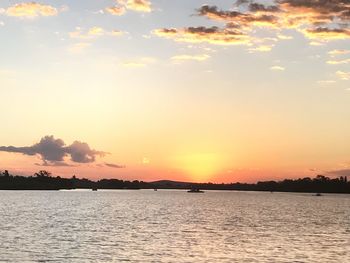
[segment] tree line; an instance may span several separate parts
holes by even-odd
[[[314,178],[309,177],[296,179],[287,179],[280,181],[264,181],[253,184],[243,183],[213,184],[215,183],[188,183],[169,181],[145,182],[136,180],[132,181],[128,181],[116,179],[102,179],[95,181],[84,178],[80,179],[74,176],[70,178],[63,178],[59,176],[52,176],[50,172],[42,170],[31,176],[26,176],[12,175],[6,170],[0,173],[0,190],[50,190],[73,189],[163,189],[189,189],[194,188],[206,190],[228,190],[249,191],[294,192],[327,193],[350,193],[350,183],[345,176],[332,179],[322,175],[318,175]]]
[[[80,179],[73,175],[71,178],[63,178],[59,176],[53,177],[50,172],[43,170],[36,173],[32,176],[27,176],[11,175],[6,169],[4,172],[0,172],[0,190],[60,190],[67,189],[65,190],[78,189],[140,189],[145,187],[148,184],[146,183],[135,180],[136,181],[127,181],[115,179],[102,179],[97,181],[93,181],[85,178]]]

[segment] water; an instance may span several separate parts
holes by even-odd
[[[142,191],[61,191],[55,192],[19,191],[0,191],[0,262],[23,262],[53,261],[62,262],[254,262],[350,262],[350,196],[342,195],[328,195],[317,197],[307,194],[239,192],[222,192],[208,191],[203,194],[192,194],[182,191]]]

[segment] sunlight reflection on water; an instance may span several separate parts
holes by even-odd
[[[23,262],[29,261],[88,262],[268,262],[350,262],[350,196],[342,195],[328,195],[316,197],[309,194],[234,192],[224,192],[208,191],[204,194],[189,194],[184,191],[140,190],[142,191],[60,191],[56,192],[18,191],[0,191],[0,261]]]

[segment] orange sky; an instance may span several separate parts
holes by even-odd
[[[326,6],[314,1],[306,3],[291,0],[244,3],[237,1],[211,1],[210,5],[201,0],[171,1],[150,0],[136,1],[59,1],[47,0],[42,2],[6,1],[0,4],[0,34],[2,41],[0,68],[1,125],[0,142],[0,170],[7,169],[14,173],[31,174],[41,169],[49,170],[56,175],[86,177],[96,179],[104,177],[151,181],[161,179],[206,182],[253,182],[260,180],[291,178],[321,174],[337,176],[337,171],[350,171],[350,123],[350,95],[349,91],[350,69],[350,20],[346,13],[349,7],[343,0],[336,0]]]

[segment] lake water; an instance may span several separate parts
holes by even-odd
[[[59,191],[55,192],[19,191],[0,191],[0,262],[45,262],[49,261],[66,262],[247,262],[335,262],[339,263],[350,262],[350,195],[326,195],[319,197],[308,194],[284,193],[224,192],[208,191],[203,194],[193,194],[183,191],[157,190],[159,191],[142,190],[140,191]]]

